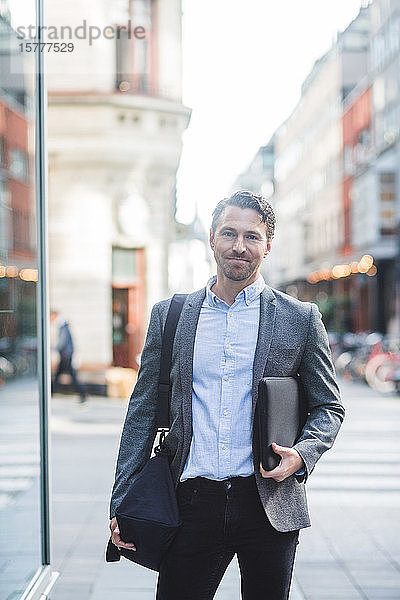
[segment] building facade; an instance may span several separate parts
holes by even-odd
[[[374,0],[369,6],[361,9],[359,15],[339,37],[329,52],[318,61],[303,84],[301,99],[290,116],[275,134],[275,192],[272,199],[277,215],[277,231],[267,269],[273,284],[304,299],[317,301],[328,327],[337,330],[365,331],[372,330],[400,335],[399,253],[400,85],[400,4],[398,0]]]
[[[361,9],[356,19],[340,34],[330,51],[318,61],[303,85],[301,99],[291,115],[275,134],[275,193],[273,199],[277,214],[277,233],[274,241],[275,253],[270,265],[271,279],[276,286],[304,299],[317,301],[329,328],[343,331],[372,330],[388,331],[394,308],[386,304],[393,286],[393,261],[396,254],[395,217],[396,193],[393,175],[388,173],[387,154],[379,167],[379,130],[382,120],[376,109],[376,75],[371,61],[374,54],[376,3]]]
[[[368,254],[365,248],[371,249],[370,243],[375,236],[376,215],[374,214],[375,198],[376,192],[368,175],[368,165],[374,152],[372,134],[372,95],[368,75],[353,90],[345,100],[342,120],[343,134],[343,170],[342,193],[343,241],[340,251],[342,258],[341,262],[346,261],[349,265],[357,261],[358,257]],[[369,277],[355,272],[343,279],[343,285],[350,300],[348,308],[348,328],[355,330],[367,330],[374,312],[377,308],[377,277]]]
[[[268,143],[260,147],[246,170],[245,170],[236,178],[231,190],[233,192],[239,189],[247,189],[256,193],[261,193],[270,199],[274,193],[274,168],[275,164],[274,143],[274,137]]]
[[[372,90],[372,111],[374,155],[370,162],[367,174],[375,191],[374,204],[375,223],[373,228],[374,238],[370,243],[377,265],[379,304],[375,321],[377,329],[400,336],[400,293],[399,286],[400,276],[399,259],[400,247],[399,243],[400,201],[400,0],[375,0],[371,6],[371,35],[369,51],[369,67]],[[366,247],[366,242],[360,231],[357,242]]]
[[[76,342],[80,366],[88,379],[101,381],[106,368],[111,365],[137,368],[147,318],[153,303],[169,294],[168,269],[170,246],[175,236],[175,196],[176,174],[182,147],[182,133],[189,123],[190,112],[181,102],[181,2],[177,0],[137,0],[115,3],[99,0],[83,3],[76,0],[64,7],[58,3],[48,3],[47,20],[57,26],[83,27],[82,22],[109,33],[89,43],[89,39],[74,40],[76,47],[66,62],[62,54],[54,54],[47,59],[49,95],[48,119],[49,180],[50,297],[53,305],[70,321]]]

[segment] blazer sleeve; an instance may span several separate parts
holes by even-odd
[[[112,490],[109,511],[110,519],[115,516],[115,510],[122,500],[133,476],[142,469],[150,457],[155,438],[157,433],[156,416],[162,335],[162,326],[157,303],[152,309],[145,342],[141,356],[140,366],[136,383],[130,398],[121,435],[118,456],[115,471],[115,480]]]
[[[322,316],[316,304],[311,304],[307,337],[298,371],[307,397],[309,414],[300,436],[293,448],[297,450],[305,464],[305,482],[313,470],[316,463],[325,451],[332,447],[344,418],[345,410],[342,402],[333,364],[326,330],[322,321]]]

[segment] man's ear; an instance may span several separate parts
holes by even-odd
[[[271,250],[271,242],[273,238],[271,238],[269,242],[267,242],[264,254],[264,258],[266,257]]]
[[[211,248],[214,249],[214,238],[213,233],[211,227],[210,229],[209,240]]]

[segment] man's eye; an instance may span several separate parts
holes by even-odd
[[[227,236],[231,236],[232,234],[232,232],[231,232],[227,231],[229,232],[224,232],[223,235]]]
[[[248,235],[248,238],[253,240],[257,239],[255,235]]]

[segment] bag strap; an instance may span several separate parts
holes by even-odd
[[[187,294],[174,294],[171,301],[166,320],[162,337],[162,343],[160,363],[160,371],[158,387],[157,420],[157,431],[162,430],[163,437],[160,436],[160,446],[165,436],[165,429],[169,429],[169,411],[170,389],[171,385],[170,378],[170,374],[173,344],[177,326],[179,319]]]

